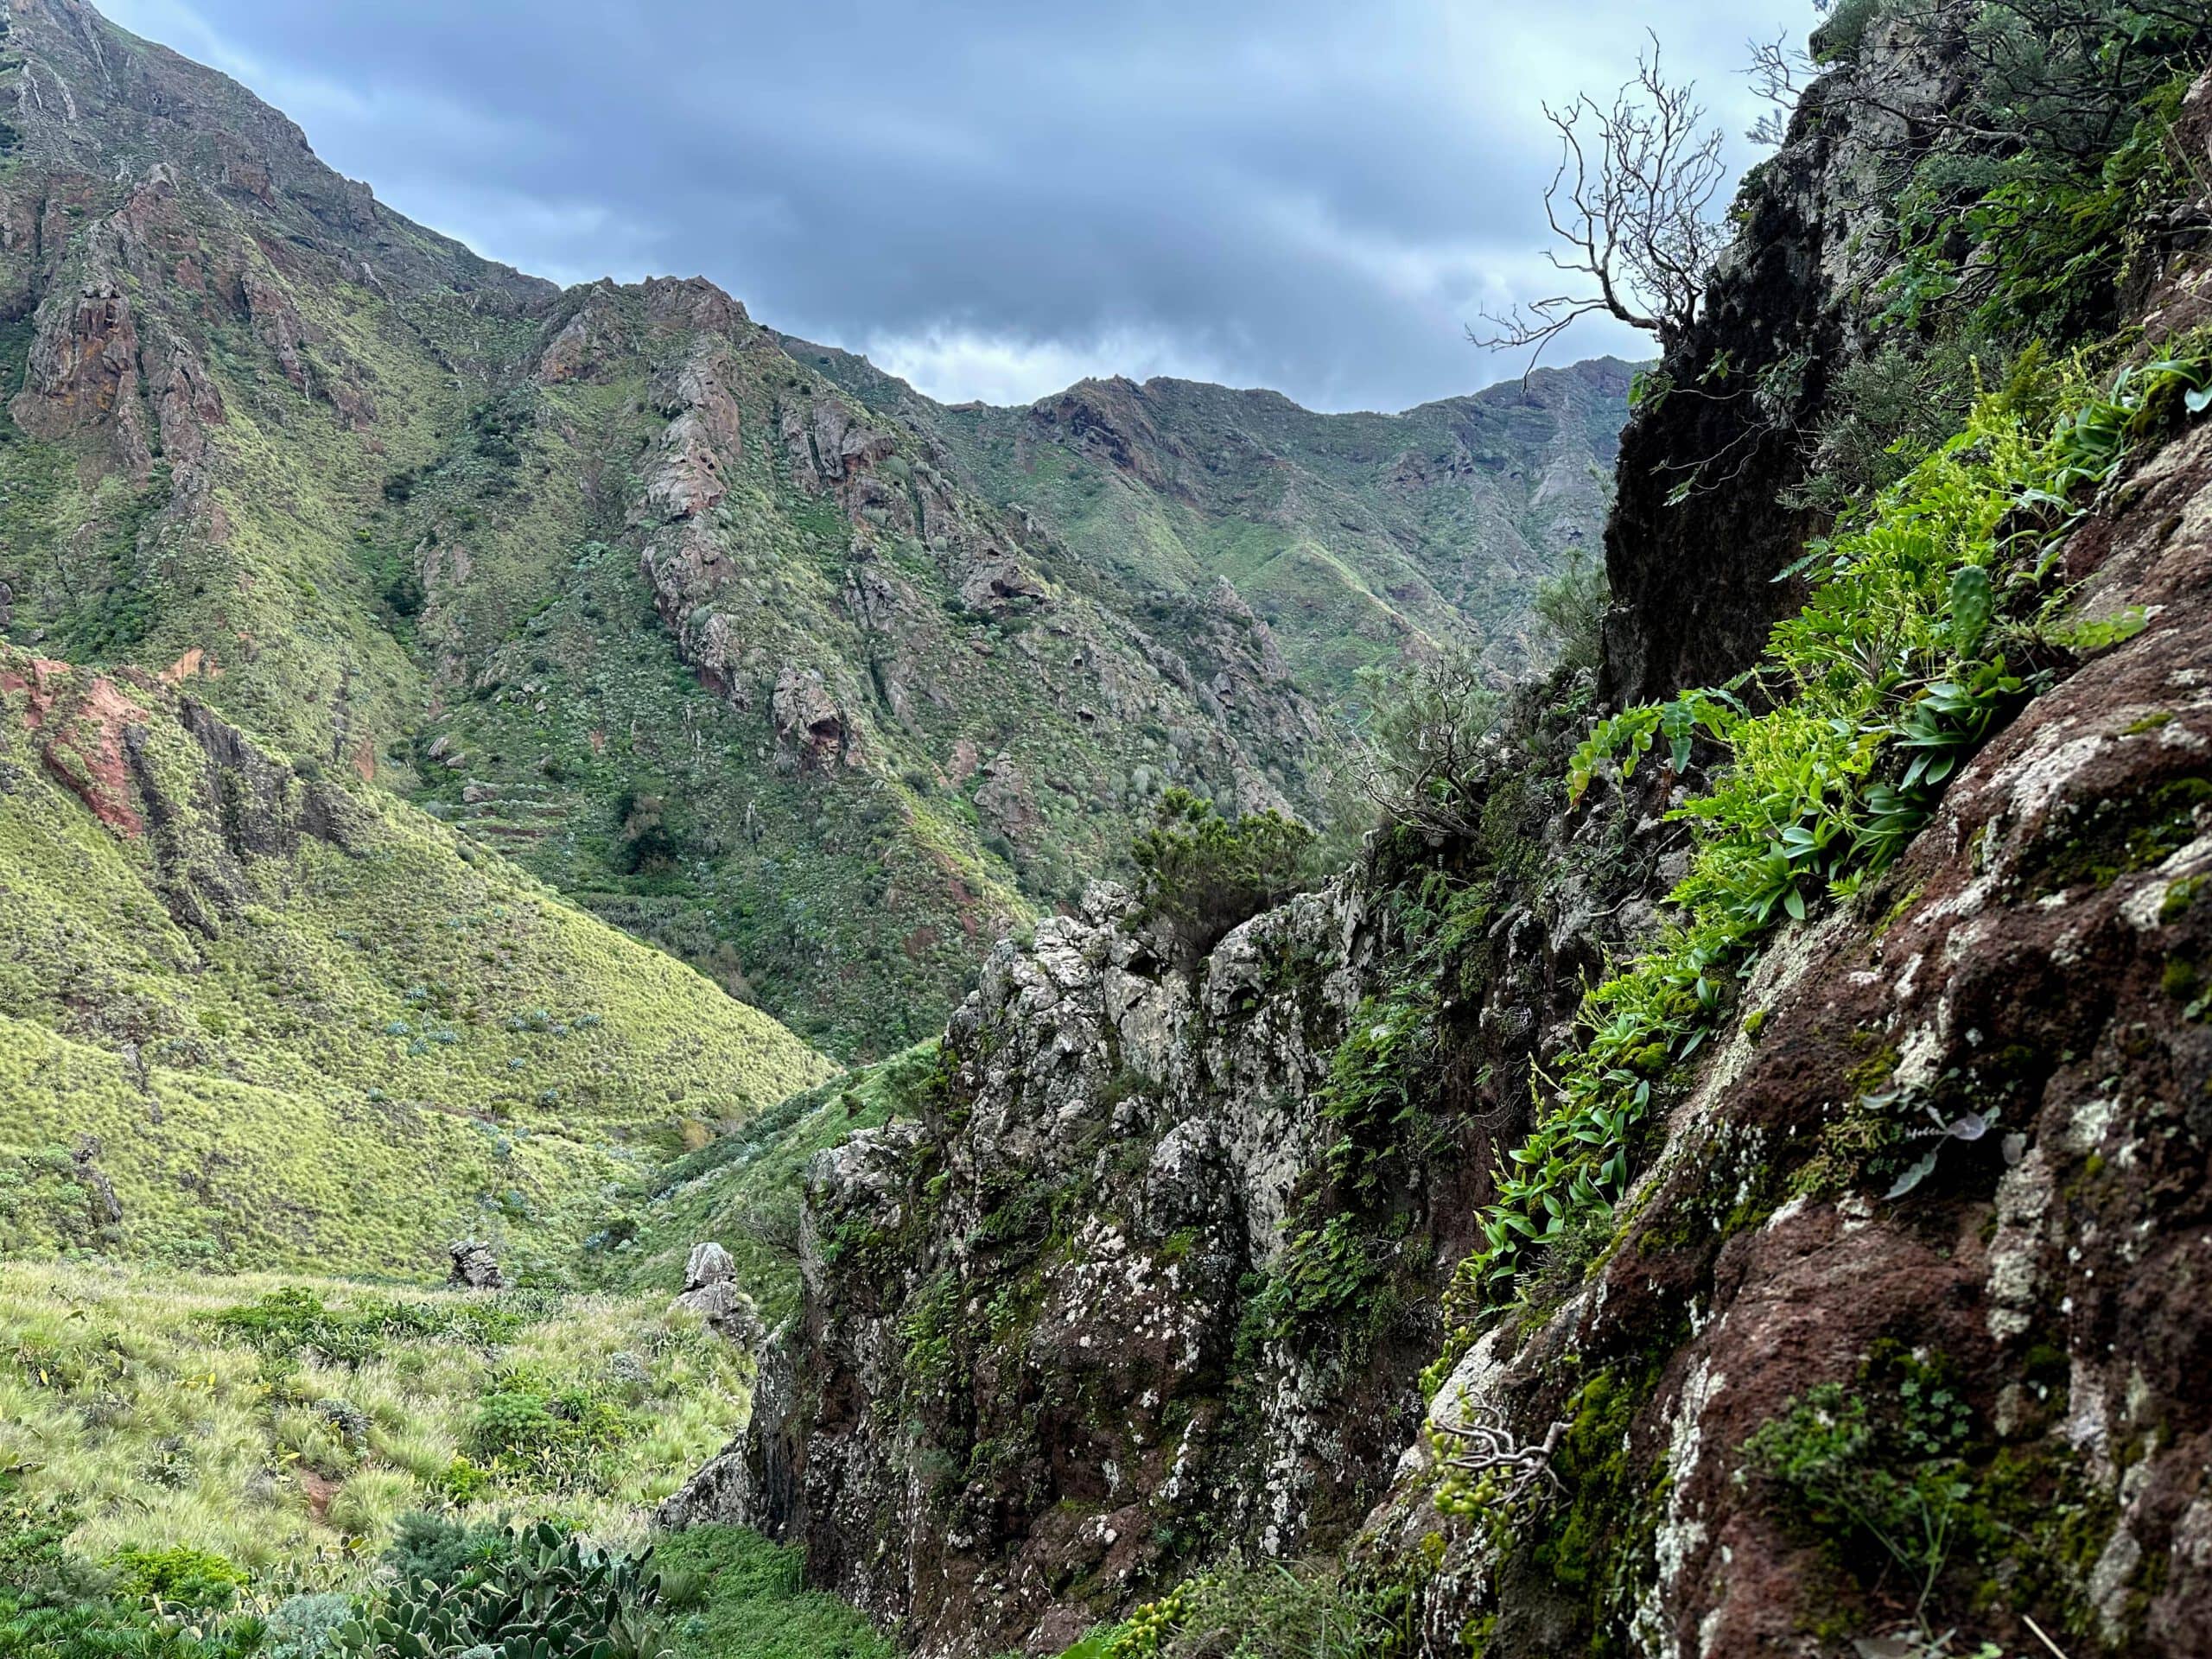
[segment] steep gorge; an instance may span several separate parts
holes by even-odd
[[[2212,1637],[2206,1299],[2212,1048],[2202,1018],[2212,740],[2203,598],[2212,577],[2212,429],[2166,391],[2135,406],[2095,487],[2044,532],[2049,500],[2011,503],[1999,550],[2047,532],[2050,608],[2014,636],[2033,664],[1887,863],[1770,911],[1771,935],[1675,993],[1683,1027],[1621,1052],[1623,1190],[1531,1245],[1505,1294],[1460,1266],[1497,1262],[1501,1194],[1593,1041],[1635,1012],[1580,999],[1614,964],[1680,947],[1669,898],[1700,843],[1668,810],[1717,788],[1689,706],[1637,776],[1568,783],[1592,717],[1745,670],[1821,577],[1778,584],[1823,518],[1777,498],[1801,483],[1844,371],[1877,349],[1867,284],[1896,243],[1875,168],[1885,122],[1928,123],[1967,94],[1957,65],[1902,26],[1880,30],[1807,96],[1783,152],[1745,185],[1706,317],[1660,366],[1675,387],[1631,420],[1606,547],[1615,593],[1603,676],[1528,687],[1498,722],[1458,831],[1386,826],[1337,884],[1247,922],[1186,975],[1130,897],[1109,887],[992,958],[918,1114],[817,1156],[808,1174],[801,1308],[748,1433],[663,1512],[671,1524],[734,1516],[804,1545],[811,1573],[930,1655],[1030,1651],[1162,1652],[1216,1568],[1249,1554],[1344,1587],[1351,1647],[1395,1654],[1950,1652],[1953,1633],[2024,1652],[2047,1630],[2073,1653],[2203,1655]],[[2139,386],[2163,351],[2201,386],[2212,274],[2212,79],[2196,80],[2171,129],[2177,181],[2107,296]],[[1853,92],[1914,87],[1903,115]],[[2000,437],[1932,459],[1972,469]]]

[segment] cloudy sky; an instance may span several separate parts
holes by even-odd
[[[1519,359],[1488,359],[1464,340],[1482,308],[1545,292],[1540,194],[1555,156],[1539,103],[1613,87],[1630,71],[1647,23],[1732,137],[1758,113],[1742,73],[1747,40],[1815,20],[1804,0],[99,0],[117,22],[230,73],[300,121],[322,157],[399,209],[498,258],[560,281],[706,274],[772,326],[861,352],[937,397],[1027,402],[1089,373],[1174,374],[1281,389],[1311,407],[1397,409],[1519,372]],[[1637,335],[1586,323],[1558,354],[1642,353]]]

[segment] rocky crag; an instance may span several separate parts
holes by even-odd
[[[1507,1177],[1621,1004],[1579,1007],[1584,986],[1667,944],[1693,835],[1666,810],[1711,787],[1684,703],[1675,753],[1586,795],[1569,752],[1596,715],[1751,666],[1804,588],[1774,582],[1827,518],[1800,497],[1847,365],[1876,354],[1873,309],[1851,273],[1901,253],[1867,183],[1892,118],[1923,130],[1972,92],[1927,35],[1882,29],[1812,89],[1781,154],[1746,185],[1706,317],[1661,367],[1678,388],[1746,372],[1787,410],[1670,392],[1630,424],[1607,549],[1616,596],[1601,682],[1533,686],[1500,722],[1459,825],[1382,830],[1344,878],[1233,931],[1192,973],[1171,963],[1143,907],[1109,887],[993,958],[950,1027],[919,1113],[817,1155],[808,1173],[801,1309],[749,1433],[671,1503],[667,1522],[739,1517],[804,1544],[812,1573],[931,1656],[1054,1651],[1151,1602],[1105,1650],[1164,1652],[1200,1572],[1245,1553],[1344,1587],[1347,1641],[1382,1654],[1942,1654],[1984,1636],[2000,1651],[2205,1655],[2212,1580],[2205,1277],[2212,1268],[2204,884],[2212,874],[2212,709],[2202,682],[2212,559],[2212,429],[2168,389],[2125,417],[2092,490],[2047,531],[2045,610],[2017,636],[2032,664],[1885,864],[1771,914],[1758,950],[1675,994],[1681,1033],[1660,1030],[1599,1079],[1643,1116],[1620,1138],[1617,1201],[1559,1200],[1566,1225],[1516,1257],[1492,1236]],[[2212,306],[2212,77],[2172,103],[2156,232],[2101,292],[2138,374],[2164,350],[2204,385]],[[1733,447],[1734,461],[1681,492],[1685,472]],[[1990,519],[2026,535],[2047,500]]]
[[[1598,527],[1626,373],[1602,363],[1406,417],[1326,417],[1205,389],[1083,388],[1031,411],[947,411],[856,363],[776,336],[704,280],[554,289],[413,226],[319,163],[296,126],[226,79],[113,28],[79,0],[17,0],[0,44],[0,342],[11,378],[0,460],[0,631],[45,657],[188,675],[198,696],[282,754],[349,768],[403,794],[841,1052],[891,1052],[938,1027],[991,941],[1113,863],[1157,792],[1179,783],[1232,807],[1319,811],[1332,787],[1324,731],[1351,709],[1353,668],[1449,647],[1522,661],[1529,592]],[[1141,430],[1075,410],[1151,400]],[[1198,455],[1236,458],[1207,496]]]

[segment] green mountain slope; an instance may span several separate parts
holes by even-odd
[[[1357,702],[1356,669],[1449,649],[1471,652],[1502,671],[1522,669],[1540,655],[1529,611],[1536,586],[1584,546],[1597,547],[1631,366],[1599,359],[1396,414],[1314,414],[1275,394],[1168,378],[1088,380],[1025,409],[938,405],[851,354],[786,339],[786,348],[861,397],[924,429],[951,454],[977,492],[1050,532],[1137,613],[1171,624],[1178,608],[1224,581],[1266,621],[1295,681],[1328,709]]]
[[[1034,410],[946,410],[851,360],[785,341],[702,280],[554,289],[409,223],[317,162],[297,128],[228,79],[112,28],[79,0],[16,8],[0,43],[0,636],[58,659],[174,671],[200,700],[282,755],[345,768],[416,799],[610,921],[671,950],[838,1052],[887,1054],[936,1030],[990,941],[1115,861],[1155,792],[1179,783],[1235,807],[1319,810],[1354,667],[1450,642],[1516,661],[1528,588],[1594,528],[1624,377],[1605,365],[1400,416],[1316,416],[1266,396],[1180,385],[1084,386]],[[1111,433],[1128,430],[1133,461],[1113,464]]]
[[[303,771],[272,759],[198,703],[144,674],[99,675],[0,650],[0,1250],[99,1249],[205,1266],[416,1270],[440,1265],[447,1241],[472,1234],[500,1238],[518,1266],[569,1249],[594,1212],[600,1188],[707,1124],[737,1121],[825,1075],[827,1065],[787,1032],[684,967],[570,907],[534,879],[342,769]]]

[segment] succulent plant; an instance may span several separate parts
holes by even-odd
[[[371,1659],[666,1659],[660,1579],[649,1549],[634,1557],[603,1552],[543,1521],[519,1534],[510,1558],[449,1585],[415,1577],[341,1633],[341,1650]]]

